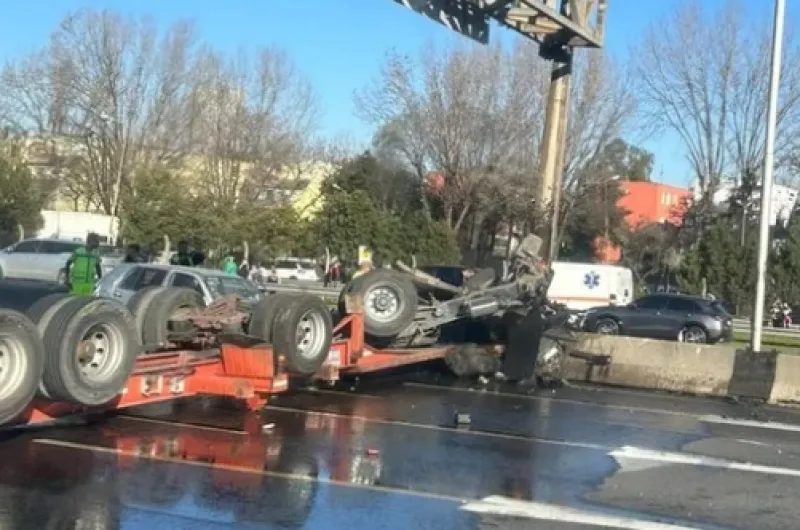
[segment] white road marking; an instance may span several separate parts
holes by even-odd
[[[773,466],[760,465],[692,454],[650,450],[628,446],[624,446],[609,453],[622,467],[622,471],[632,471],[664,465],[687,465],[765,474],[800,477],[800,470]]]
[[[770,430],[782,431],[796,433],[800,432],[800,425],[796,425],[776,422],[750,420],[727,418],[720,416],[709,415],[703,416],[697,421],[704,423],[755,428]]]
[[[470,502],[462,506],[462,510],[474,513],[511,517],[515,517],[599,527],[630,530],[696,530],[692,527],[681,526],[625,517],[618,517],[576,508],[555,505],[532,501],[525,501],[510,499],[498,496],[491,496],[478,501]]]

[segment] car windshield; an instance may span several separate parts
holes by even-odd
[[[276,262],[275,262],[274,266],[275,268],[284,269],[296,269],[298,264],[297,262],[286,260],[280,260]]]
[[[311,263],[303,262],[300,263],[301,268],[305,269],[306,270],[313,270],[315,267],[315,265]]]
[[[251,298],[259,296],[260,292],[258,288],[253,282],[237,276],[215,276],[207,275],[205,279],[206,284],[215,298],[233,295],[237,295],[242,298]]]
[[[731,317],[730,313],[727,311],[722,303],[715,301],[709,303],[709,306],[713,314],[724,317]]]

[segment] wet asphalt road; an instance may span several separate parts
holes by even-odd
[[[198,398],[142,408],[89,425],[61,426],[0,435],[0,529],[39,529],[266,528],[473,529],[705,528],[800,529],[800,505],[794,502],[800,481],[800,426],[800,412],[622,390],[567,388],[524,397],[506,389],[479,391],[432,382],[382,381],[379,385],[361,386],[358,391],[304,391],[275,399],[260,416],[246,413],[230,402]],[[470,414],[471,425],[459,428],[453,426],[456,411]],[[784,424],[760,424],[763,419]]]

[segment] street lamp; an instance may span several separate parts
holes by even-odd
[[[771,68],[767,113],[764,167],[761,191],[761,203],[757,268],[757,280],[752,325],[751,343],[750,347],[753,352],[761,351],[762,341],[762,333],[768,248],[769,240],[775,142],[777,118],[777,110],[779,90],[785,11],[785,0],[775,0]]]

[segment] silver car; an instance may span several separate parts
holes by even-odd
[[[261,299],[264,295],[253,282],[238,276],[232,276],[216,270],[160,264],[142,263],[121,263],[99,281],[94,295],[117,299],[126,305],[137,291],[147,287],[162,286],[182,287],[193,289],[201,295],[207,305],[223,297],[236,294],[247,304],[252,304]]]

